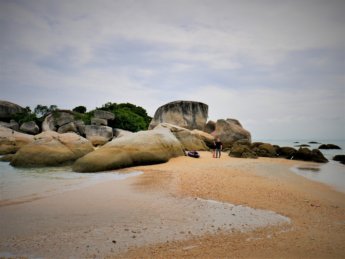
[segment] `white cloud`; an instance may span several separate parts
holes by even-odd
[[[345,123],[345,118],[339,115],[344,103],[344,74],[338,66],[344,66],[335,55],[329,58],[327,50],[343,53],[345,42],[343,27],[345,23],[345,2],[340,0],[270,1],[189,0],[101,1],[0,1],[0,56],[1,60],[0,85],[3,98],[27,100],[28,104],[36,104],[45,101],[70,108],[83,102],[91,109],[108,101],[121,102],[132,102],[147,108],[151,116],[159,105],[178,99],[192,99],[210,104],[210,118],[233,117],[241,120],[245,126],[263,136],[271,134],[283,134],[288,136],[290,127],[295,130],[295,134],[307,134],[303,127],[314,130],[316,135],[322,132],[317,122],[328,120],[328,125],[321,125],[323,129],[330,127],[330,133],[345,138],[344,134],[339,131],[339,123]],[[320,55],[304,57],[296,54],[315,50],[320,51]],[[33,92],[33,96],[20,96],[20,87],[25,87],[27,92]],[[55,99],[55,92],[66,93],[66,98]],[[309,71],[310,67],[315,69],[315,73]],[[292,91],[286,88],[291,83]],[[78,100],[78,94],[84,97]]]
[[[273,89],[263,87],[255,90],[231,89],[213,85],[203,87],[188,95],[187,99],[193,99],[209,104],[209,120],[216,120],[222,118],[232,118],[239,119],[245,128],[251,131],[254,138],[287,138],[291,137],[298,138],[309,138],[314,137],[319,139],[323,137],[329,138],[342,135],[345,128],[344,122],[345,116],[344,110],[345,104],[345,93],[339,95],[338,89],[327,88],[321,89],[300,89],[289,91],[282,89]]]

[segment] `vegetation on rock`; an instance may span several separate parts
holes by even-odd
[[[108,122],[108,126],[115,128],[119,128],[125,130],[131,131],[132,132],[136,132],[142,130],[146,130],[152,118],[148,115],[145,109],[139,106],[129,103],[121,103],[119,104],[109,102],[105,104],[100,108],[96,108],[98,109],[107,111],[112,112],[115,116],[114,120]]]

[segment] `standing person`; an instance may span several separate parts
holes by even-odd
[[[215,156],[216,158],[220,158],[221,156],[222,146],[222,142],[221,142],[219,137],[218,136],[215,142]]]

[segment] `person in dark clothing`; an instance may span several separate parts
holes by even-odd
[[[214,144],[215,146],[215,158],[220,158],[221,156],[222,147],[222,143],[219,138],[217,138]]]

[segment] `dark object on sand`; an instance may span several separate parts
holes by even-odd
[[[342,149],[340,147],[334,144],[324,144],[320,145],[318,149]]]
[[[189,157],[198,158],[200,157],[199,153],[196,151],[189,151],[187,154]]]
[[[333,158],[334,161],[337,161],[343,164],[345,164],[345,155],[335,155]]]

